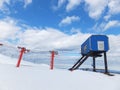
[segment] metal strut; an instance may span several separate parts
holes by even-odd
[[[72,71],[72,70],[76,70],[74,69],[79,63],[85,56],[83,56],[71,67],[73,68],[68,69]]]
[[[105,73],[109,73],[108,72],[107,60],[106,52],[104,52],[104,59],[105,69]]]
[[[95,61],[95,56],[93,56],[93,70],[95,73],[96,69],[96,61],[95,63],[96,59]]]
[[[68,69],[71,71],[78,69],[80,66],[81,65],[85,62],[85,60],[89,57],[91,53],[87,54],[86,56],[82,56],[72,67],[73,68]]]
[[[100,51],[99,53],[93,52],[89,53],[86,55],[84,55],[72,66],[73,67],[68,70],[72,71],[77,69],[81,66],[79,65],[82,65],[89,56],[92,56],[93,58],[93,71],[96,71],[96,65],[95,60],[96,62],[95,58],[97,57],[101,57],[102,56]],[[106,53],[107,52],[101,52],[103,53],[104,53],[104,60],[105,72],[104,73],[108,75],[113,76],[113,75],[108,72],[107,58]]]

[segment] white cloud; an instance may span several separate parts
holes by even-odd
[[[120,51],[120,47],[119,49],[120,43],[120,35],[109,35],[109,43],[110,49],[108,53],[108,60],[110,60],[114,61],[114,63],[118,61],[119,61],[120,53],[119,55]]]
[[[108,21],[111,16],[109,13],[108,15],[104,16],[105,21]]]
[[[104,16],[104,18],[106,21],[110,19],[113,15],[120,14],[120,0],[109,0],[107,7],[108,5],[108,11],[106,16]]]
[[[7,39],[15,38],[11,40],[13,40],[17,38],[19,39],[19,42],[17,42],[17,45],[24,46],[34,52],[34,50],[47,50],[47,51],[55,49],[66,49],[70,50],[72,49],[76,50],[80,52],[80,45],[92,34],[77,32],[71,35],[66,34],[57,29],[51,28],[34,28],[30,27],[25,30],[24,32],[22,31],[20,31],[22,27],[18,26],[16,21],[10,18],[8,18],[6,19],[0,20],[0,43],[4,43]],[[119,49],[120,43],[120,35],[108,35],[109,39],[110,49],[107,55],[108,55],[108,62],[113,60],[114,61],[119,61],[120,54],[120,47]],[[110,23],[109,21],[108,25],[108,26],[112,26],[114,24],[109,24]],[[107,24],[105,24],[104,27],[107,26]],[[11,41],[7,41],[10,43],[11,43]],[[66,57],[62,58],[65,59],[65,58]],[[16,45],[15,43],[14,45]]]
[[[88,13],[90,18],[97,20],[101,17],[105,19],[107,22],[109,18],[113,15],[119,14],[120,12],[120,5],[119,7],[120,3],[120,0],[58,0],[58,4],[57,7],[54,7],[55,9],[58,8],[57,9],[63,6],[64,5],[66,5],[66,11],[69,12],[73,10],[77,7],[80,6],[81,2],[83,4],[85,4],[84,7],[87,12]],[[102,16],[103,15],[105,16]]]
[[[62,26],[71,24],[73,22],[81,20],[80,19],[80,17],[76,16],[67,16],[66,18],[62,19],[60,23],[59,22],[59,26]]]
[[[77,53],[80,52],[81,44],[92,34],[84,34],[80,32],[77,33],[72,35],[68,35],[64,33],[59,30],[53,28],[35,29],[30,28],[32,29],[27,29],[26,31],[22,33],[20,38],[19,38],[21,42],[19,42],[19,43],[20,46],[24,46],[29,49],[32,51],[30,52],[41,51],[46,51],[58,49],[61,50],[71,50],[73,49],[77,51],[73,52],[73,53]],[[108,35],[109,39],[109,43],[110,49],[107,54],[108,62],[111,62],[116,61],[114,62],[115,64],[117,60],[119,63],[120,51],[119,47],[120,45],[120,35]],[[65,56],[64,54],[64,57],[61,55],[58,57],[61,58],[65,60],[68,58],[74,59],[79,57],[78,56],[74,56],[74,54],[72,58],[72,56]],[[45,56],[47,55],[43,56],[41,57],[43,58],[47,57]],[[73,51],[69,52],[67,53],[72,53],[72,52]],[[62,51],[61,53],[63,54]]]
[[[10,4],[10,0],[0,0],[0,11],[2,11],[4,13],[9,13],[9,10],[7,6],[6,7],[6,3],[8,6]]]
[[[30,4],[32,3],[32,0],[18,0],[18,1],[17,0],[16,1],[13,0],[13,1],[12,0],[0,0],[0,11],[5,14],[10,14],[12,12],[10,11],[9,6],[12,6],[12,5],[17,4],[15,2],[17,2],[17,3],[21,3],[21,2],[24,3],[24,6],[23,7],[26,8]],[[13,2],[14,2],[14,3]]]
[[[9,18],[7,18],[0,20],[0,42],[4,44],[5,43],[13,44],[16,45],[23,46],[27,48],[34,49],[45,50],[62,49],[68,49],[68,50],[79,48],[80,50],[80,44],[82,43],[83,39],[82,40],[81,36],[85,38],[86,38],[91,34],[85,34],[85,35],[80,32],[77,32],[72,35],[68,35],[64,33],[59,30],[52,28],[38,28],[27,27],[26,26],[26,30],[24,30],[25,28],[20,26],[18,26],[18,22],[17,21],[13,19],[8,17]]]
[[[104,30],[108,30],[109,28],[116,27],[120,26],[120,21],[114,20],[112,21],[110,21],[105,25]]]
[[[105,31],[110,29],[111,28],[116,27],[120,27],[120,21],[116,20],[110,20],[112,21],[104,22],[103,22],[99,24],[98,23],[93,26],[93,30],[95,30],[95,31],[100,33],[101,31],[101,33]]]
[[[32,3],[32,0],[24,0],[24,8],[25,8],[30,4]]]
[[[71,35],[64,34],[64,33],[59,31],[59,30],[52,28],[46,28],[44,29],[37,29],[39,30],[29,29],[25,31],[25,32],[20,35],[22,35],[20,39],[21,42],[19,43],[22,45],[28,47],[32,49],[48,50],[59,49],[73,49],[80,48],[80,43],[84,40],[82,40],[81,36],[85,38],[89,36],[89,34],[83,35],[85,34],[80,33],[80,32],[76,34],[69,36]]]
[[[66,1],[67,0],[58,0],[58,8],[62,6]]]
[[[7,39],[14,39],[15,35],[16,33],[17,35],[17,33],[20,29],[20,27],[18,27],[16,21],[10,18],[7,18],[0,20],[0,40],[4,40],[3,41]]]
[[[103,13],[108,14],[104,16],[104,18],[106,21],[113,15],[119,14],[120,12],[120,5],[119,7],[120,3],[120,0],[84,0],[86,5],[85,10],[86,8],[88,12],[90,17],[94,19],[99,19]],[[108,11],[106,12],[104,12],[106,8],[107,7],[108,7]]]
[[[3,8],[5,3],[8,4],[10,3],[10,0],[0,0],[0,8]]]
[[[66,11],[68,11],[68,12],[72,10],[78,6],[80,5],[81,1],[82,0],[68,0],[68,3],[66,7]]]
[[[57,6],[53,6],[53,9],[56,10],[63,6],[64,5],[66,5],[66,7],[65,7],[67,12],[68,12],[74,9],[78,6],[80,5],[81,1],[82,0],[58,0],[58,5]],[[67,2],[67,3],[66,4],[66,2]]]
[[[108,6],[109,10],[109,12],[107,13],[112,14],[119,14],[120,12],[120,0],[109,0]]]
[[[57,5],[53,5],[52,8],[53,10],[57,10],[62,7],[67,0],[58,0]]]
[[[94,19],[99,19],[101,15],[104,11],[108,3],[108,0],[85,0],[86,7],[90,17]]]

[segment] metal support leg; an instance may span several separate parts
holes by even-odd
[[[105,69],[105,73],[108,73],[108,69],[107,62],[106,52],[104,52],[104,59]]]
[[[95,73],[96,69],[95,57],[93,55],[93,70]]]

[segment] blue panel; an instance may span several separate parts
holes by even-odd
[[[93,35],[89,37],[81,46],[81,54],[88,54],[90,52],[95,52],[93,51],[98,52],[104,52],[105,50],[105,52],[109,50],[108,37],[104,35]]]
[[[88,53],[90,50],[90,46],[89,41],[90,43],[90,38],[88,38],[81,46],[81,53]]]

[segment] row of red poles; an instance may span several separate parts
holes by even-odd
[[[24,53],[30,52],[30,50],[29,50],[24,47],[18,47],[18,49],[21,49],[20,52],[17,64],[16,63],[16,67],[20,67],[21,61]],[[50,64],[50,69],[53,70],[54,66],[54,59],[56,54],[57,56],[58,52],[56,51],[50,51],[51,55]],[[3,44],[0,44],[0,46],[3,46]]]

